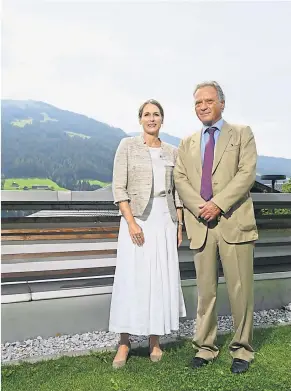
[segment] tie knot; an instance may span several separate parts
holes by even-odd
[[[206,130],[212,137],[214,134],[217,129],[216,127],[211,127]]]

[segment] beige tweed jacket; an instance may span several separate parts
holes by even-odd
[[[113,191],[114,203],[117,204],[122,201],[128,200],[133,214],[135,217],[142,216],[150,200],[152,194],[153,184],[153,173],[151,157],[148,146],[146,145],[142,136],[123,138],[117,149],[114,161],[113,176]],[[161,156],[165,161],[165,166],[166,170],[165,177],[165,182],[166,196],[170,214],[173,221],[176,222],[177,218],[176,208],[183,207],[174,185],[173,172],[177,156],[177,149],[169,144],[161,142]]]

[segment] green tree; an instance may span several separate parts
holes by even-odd
[[[291,193],[291,179],[289,179],[289,181],[283,184],[282,189],[283,192],[286,193]]]
[[[5,182],[5,176],[3,173],[1,176],[1,190],[4,190]]]

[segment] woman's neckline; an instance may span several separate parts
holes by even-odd
[[[146,142],[144,135],[142,135],[143,143],[150,148],[153,148],[158,149],[162,147],[162,140],[161,142],[160,138],[158,138],[159,144],[159,146],[149,146]],[[157,141],[156,139],[155,141]]]

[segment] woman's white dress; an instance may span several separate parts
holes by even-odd
[[[117,254],[117,258],[110,313],[109,330],[118,333],[127,333],[137,335],[166,335],[179,328],[179,317],[187,316],[181,287],[177,245],[177,225],[172,220],[168,208],[165,192],[165,164],[161,156],[161,148],[149,148],[152,160],[154,182],[152,196],[143,216],[135,219],[142,229],[145,237],[145,244],[141,247],[134,245],[130,237],[126,220],[121,217]]]

